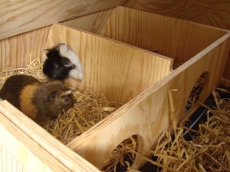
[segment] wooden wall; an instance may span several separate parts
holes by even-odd
[[[74,27],[78,27],[82,29],[91,31],[97,30],[97,24],[106,20],[110,10],[107,10],[123,4],[126,0],[106,0],[102,1],[98,0],[60,0],[56,1],[48,0],[35,0],[25,1],[21,0],[13,1],[8,1],[0,1],[0,72],[7,67],[24,67],[28,64],[30,56],[34,59],[42,56],[43,51],[49,30],[51,24],[64,21],[67,21],[68,26]],[[80,17],[79,20],[73,19],[78,17]]]
[[[30,54],[32,54],[32,58],[36,58],[42,54],[48,33],[50,24],[61,22],[69,26],[78,28],[96,33],[97,31],[110,16],[113,8],[119,5],[172,17],[221,28],[224,29],[230,30],[230,0],[161,0],[106,0],[102,1],[98,0],[91,0],[87,1],[83,0],[60,0],[56,1],[48,0],[37,0],[25,1],[21,0],[13,1],[0,1],[0,70],[4,69],[7,66],[18,67],[22,67],[26,65]],[[230,81],[230,69],[227,68],[230,66],[230,55],[223,76]]]
[[[190,21],[207,25],[224,29],[230,30],[230,0],[127,0],[124,6],[131,8],[147,11],[158,14],[176,18]],[[223,77],[230,80],[230,52],[229,57],[226,65]]]
[[[224,29],[230,29],[230,0],[160,0],[162,1],[156,0],[128,0],[125,5],[127,7],[151,12],[167,16],[195,22],[221,28]]]
[[[116,7],[117,6],[123,4],[126,0],[103,0],[105,1],[97,0],[55,0],[57,1],[49,0],[30,0],[26,1],[22,0],[12,1],[4,0],[6,1],[0,1],[0,17],[1,15],[0,22],[0,40],[9,37],[23,33],[55,23],[63,21],[81,16]]]

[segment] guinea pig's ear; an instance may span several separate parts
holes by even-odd
[[[50,50],[48,49],[44,49],[43,51],[47,56]]]
[[[70,69],[74,68],[74,64],[67,58],[66,57],[62,57],[60,60],[63,65],[68,68],[72,68]]]
[[[53,101],[57,96],[57,91],[53,92],[48,95],[48,101]]]

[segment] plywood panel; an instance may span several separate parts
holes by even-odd
[[[161,1],[157,0],[128,0],[124,6],[145,11],[148,11],[153,13],[176,18],[181,19],[187,20],[207,25],[229,30],[230,28],[230,1],[222,0],[165,0]]]
[[[99,168],[101,168],[106,159],[115,147],[125,139],[136,133],[141,138],[139,143],[141,144],[139,150],[141,154],[146,155],[150,154],[150,149],[158,137],[165,129],[170,129],[173,125],[173,119],[176,119],[175,123],[178,123],[185,118],[184,112],[187,100],[191,91],[199,76],[205,72],[209,74],[209,79],[207,83],[207,87],[203,90],[205,96],[199,101],[203,101],[209,94],[212,88],[218,85],[223,72],[223,66],[226,61],[228,51],[230,34],[227,34],[211,45],[206,48],[194,57],[168,75],[168,76],[157,83],[157,85],[153,86],[142,93],[102,121],[87,131],[67,145],[69,147],[74,150]],[[136,159],[133,167],[138,168],[145,162],[140,157]],[[169,92],[173,91],[173,98],[171,103],[174,107],[172,111],[169,99]]]
[[[161,1],[157,0],[127,0],[124,6],[145,11],[148,11],[153,13],[176,18],[195,22],[228,30],[230,30],[230,1],[222,0],[165,0]],[[230,80],[230,54],[228,60],[226,64],[225,69],[223,76],[226,79]]]
[[[7,67],[11,67],[15,68],[24,67],[30,62],[30,58],[33,59],[38,58],[36,57],[41,57],[42,55],[46,40],[47,40],[49,30],[50,26],[46,27],[29,32],[1,40],[0,41],[0,71],[1,71]]]
[[[1,71],[7,67],[14,67],[12,68],[25,67],[29,63],[30,59],[34,59],[42,56],[46,41],[47,41],[49,29],[50,29],[50,25],[42,28],[22,34],[17,35],[12,37],[0,40],[0,71]],[[65,22],[61,22],[61,23],[70,27],[83,29],[84,30],[95,33],[100,29],[110,16],[113,10],[114,9],[109,9],[111,10],[107,10],[92,14],[77,18],[72,19]]]
[[[46,48],[49,48],[57,44],[62,42],[70,45],[79,56],[82,62],[84,74],[82,83],[78,85],[92,89],[97,95],[104,94],[109,100],[125,103],[164,77],[170,73],[173,61],[172,59],[146,51],[118,42],[116,42],[110,39],[106,39],[93,34],[55,24],[52,27],[47,42]]]
[[[60,23],[62,24],[71,27],[80,29],[94,33],[97,33],[109,18],[112,13],[113,9],[108,9],[110,10],[106,10],[99,12],[95,13],[73,19],[66,21]]]
[[[0,40],[9,37],[39,28],[55,23],[77,17],[112,8],[122,4],[126,1],[124,0],[107,0],[103,1],[99,0],[87,0],[89,1],[81,0],[60,0],[56,1],[50,0],[34,0],[26,1],[20,0],[18,1],[1,1],[0,4]]]
[[[156,49],[156,53],[158,53],[168,57],[176,59],[179,63],[184,63],[226,33],[227,32],[223,31],[193,23],[175,19],[138,10],[135,10],[123,7],[118,7],[114,9],[114,10],[110,18],[103,28],[99,32],[101,35],[117,40],[149,50],[153,50]]]

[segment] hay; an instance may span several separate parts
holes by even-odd
[[[174,138],[173,139],[169,131],[165,131],[158,139],[158,141],[151,152],[153,156],[157,157],[157,161],[153,161],[137,152],[132,151],[147,161],[158,167],[158,171],[184,171],[182,172],[191,171],[230,171],[230,129],[229,131],[230,123],[230,99],[221,99],[215,89],[212,92],[216,103],[215,107],[210,108],[200,103],[203,106],[210,109],[207,114],[207,121],[203,124],[199,124],[199,131],[192,131],[196,133],[192,137],[192,141],[186,141],[183,137],[183,132],[186,128],[183,122],[180,127],[177,128],[174,134]],[[217,89],[228,93],[230,93],[227,90],[221,89]]]
[[[57,119],[53,121],[47,126],[42,126],[46,130],[52,135],[62,142],[64,144],[66,144],[93,126],[100,121],[105,118],[121,106],[121,104],[108,101],[104,95],[97,96],[94,92],[87,88],[78,88],[78,90],[73,90],[73,94],[77,102],[75,103],[73,108],[71,108],[66,112],[64,112],[64,115],[59,115]],[[14,68],[8,67],[0,73],[0,88],[2,87],[6,79],[10,76],[19,74],[23,74],[32,76],[36,78],[41,82],[48,81],[48,78],[43,74],[42,69],[43,65],[40,61],[40,58],[38,58],[29,61],[31,62],[24,68]]]
[[[122,105],[118,103],[109,102],[104,95],[98,96],[95,95],[90,89],[84,88],[85,89],[77,90],[73,91],[74,96],[78,102],[74,104],[74,107],[70,109],[62,115],[59,115],[57,119],[53,121],[48,125],[44,127],[47,131],[59,140],[64,144],[68,143],[81,134],[109,115],[114,111]]]
[[[31,60],[31,56],[30,58],[30,63],[26,66],[28,67],[22,68],[16,68],[8,67],[4,69],[4,70],[0,72],[0,88],[2,87],[4,83],[7,78],[13,75],[22,74],[28,75],[32,76],[36,78],[40,81],[43,82],[48,80],[48,79],[43,73],[42,69],[43,65],[40,61],[40,59],[39,57],[35,59]]]

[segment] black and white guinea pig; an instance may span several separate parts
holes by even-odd
[[[77,79],[81,81],[83,78],[83,74],[82,65],[80,60],[78,56],[72,49],[69,45],[62,43],[60,43],[53,47],[45,50],[45,55],[46,53],[47,58],[44,62],[43,67],[43,73],[48,77],[52,79],[63,80],[64,80],[70,77]]]

